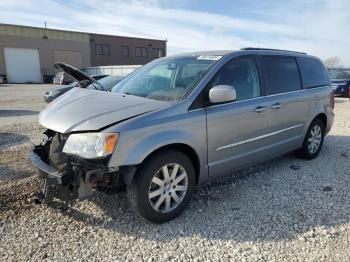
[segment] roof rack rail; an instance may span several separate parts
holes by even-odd
[[[239,50],[259,50],[274,51],[292,52],[292,53],[307,54],[304,52],[293,51],[287,50],[276,49],[268,48],[261,48],[249,47],[245,47],[247,48],[242,48]]]

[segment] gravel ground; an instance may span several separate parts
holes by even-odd
[[[32,204],[30,200],[41,185],[34,175],[35,171],[27,160],[28,151],[31,143],[36,143],[42,139],[39,135],[43,130],[37,123],[37,114],[44,106],[41,96],[50,86],[19,85],[13,86],[0,86],[0,261],[52,260],[61,261],[81,260],[146,261],[170,260],[275,261],[350,261],[350,104],[347,99],[338,98],[336,105],[336,118],[333,129],[326,139],[323,150],[318,158],[312,161],[299,160],[290,154],[207,184],[197,189],[189,209],[180,217],[168,223],[160,225],[149,224],[136,219],[130,210],[123,192],[113,195],[96,194],[94,199],[76,204],[65,213],[60,213],[56,203],[50,206]]]

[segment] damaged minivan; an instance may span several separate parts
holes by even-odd
[[[333,123],[334,98],[327,72],[320,60],[304,53],[268,49],[247,48],[237,51],[212,51],[179,55],[157,59],[136,70],[112,88],[111,92],[103,92],[98,83],[83,72],[61,63],[55,65],[79,80],[81,87],[74,88],[47,106],[39,115],[39,123],[47,129],[45,133],[47,137],[41,144],[34,147],[30,154],[30,161],[38,168],[40,177],[46,181],[40,200],[45,204],[56,198],[66,202],[90,198],[95,190],[126,188],[131,208],[143,219],[156,223],[168,221],[179,215],[188,205],[196,185],[259,162],[293,151],[305,159],[313,159],[319,154],[326,134],[330,131]]]

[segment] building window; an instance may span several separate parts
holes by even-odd
[[[159,48],[153,48],[153,56],[154,58],[158,58],[159,56]]]
[[[153,57],[156,58],[164,57],[164,49],[158,48],[153,48]]]
[[[135,56],[138,57],[148,57],[148,52],[147,48],[143,47],[136,47],[135,50]]]
[[[110,56],[110,46],[107,44],[96,44],[95,47],[96,51],[96,55],[106,56]]]
[[[159,49],[159,57],[164,57],[165,56],[165,52],[164,49]]]
[[[127,46],[123,46],[121,47],[122,49],[122,56],[125,57],[129,57],[129,47]]]

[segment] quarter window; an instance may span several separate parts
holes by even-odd
[[[322,63],[314,59],[301,57],[298,57],[297,60],[299,66],[302,79],[303,87],[304,88],[309,88],[316,87],[324,85],[328,85],[330,82],[327,72],[325,68]]]
[[[268,94],[276,94],[294,91],[301,90],[301,84],[298,67],[294,57],[265,56],[262,56],[261,59],[263,65],[264,71],[264,75],[266,82]]]
[[[229,85],[234,87],[236,90],[237,101],[242,100],[258,97],[260,96],[260,87],[258,74],[255,61],[253,57],[243,57],[241,58],[237,58],[232,60],[223,66],[220,70],[214,77],[211,81],[209,85],[210,88],[219,85]]]

